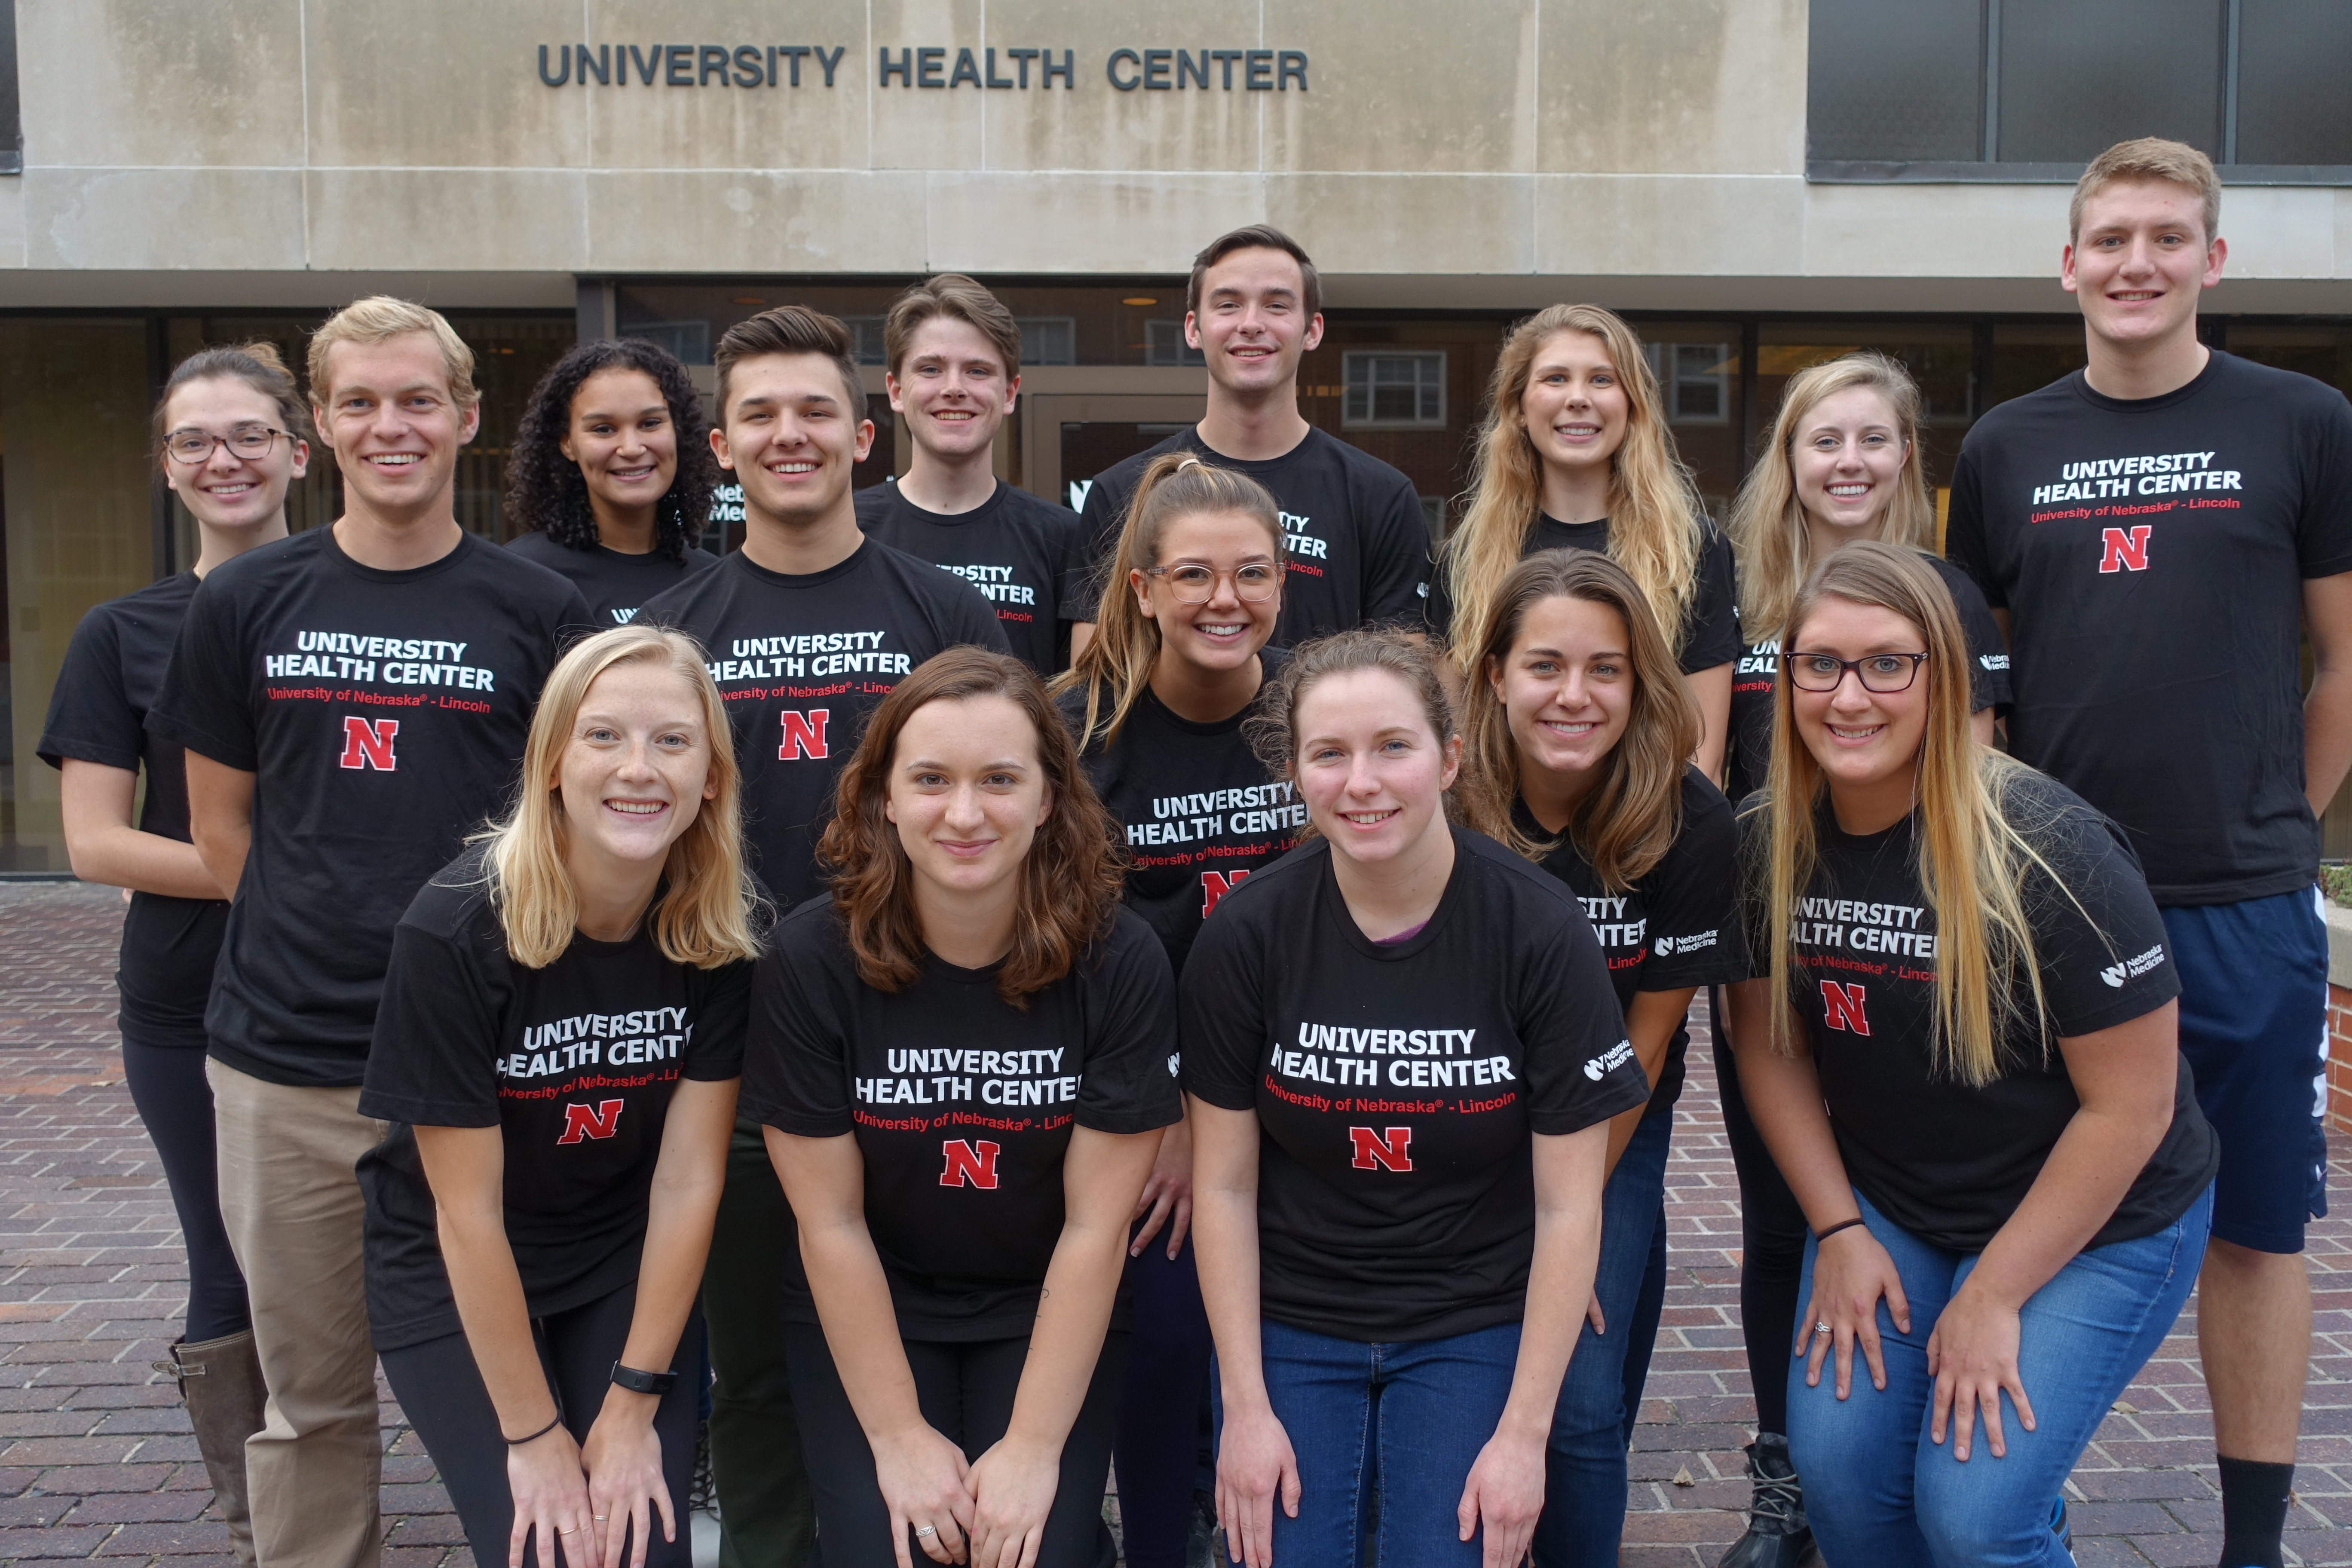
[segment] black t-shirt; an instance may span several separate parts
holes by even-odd
[[[1428,923],[1401,942],[1373,942],[1355,922],[1334,879],[1328,842],[1316,837],[1234,889],[1202,931],[1181,984],[1185,1089],[1217,1108],[1255,1111],[1260,1122],[1258,1208],[1262,1315],[1299,1329],[1363,1342],[1432,1341],[1522,1318],[1535,1229],[1530,1134],[1567,1134],[1643,1104],[1649,1094],[1589,922],[1568,889],[1488,838],[1456,828],[1454,870]]]
[[[1124,898],[1160,938],[1173,970],[1180,974],[1202,922],[1226,891],[1298,843],[1307,821],[1291,782],[1271,778],[1241,732],[1249,708],[1218,722],[1198,723],[1180,718],[1146,687],[1110,746],[1095,741],[1081,758],[1091,781],[1121,828],[1130,865]],[[1075,734],[1085,721],[1086,690],[1081,686],[1063,694],[1058,702]],[[1270,647],[1261,651],[1262,685],[1274,681],[1289,656]]]
[[[1004,637],[987,603],[966,583],[877,542],[864,541],[847,559],[820,573],[784,575],[758,566],[740,551],[654,599],[639,612],[646,622],[685,630],[700,640],[727,708],[743,781],[744,834],[761,878],[785,908],[820,891],[814,847],[835,808],[835,785],[874,707],[912,669],[945,648],[968,643],[1008,652]]]
[[[1086,595],[1089,573],[1076,513],[999,480],[992,499],[971,511],[950,516],[917,507],[891,480],[858,492],[854,498],[859,526],[872,538],[963,578],[990,602],[1013,652],[1046,678],[1066,662],[1067,622],[1093,620],[1097,602]]]
[[[213,569],[193,599],[149,725],[163,739],[256,775],[252,845],[232,909],[205,1023],[213,1054],[235,1069],[279,1084],[331,1088],[360,1083],[394,929],[415,891],[458,853],[464,838],[510,802],[536,699],[557,657],[560,629],[585,624],[586,605],[565,580],[467,533],[440,560],[412,571],[380,571],[351,560],[324,526],[252,551]]]
[[[2315,879],[2321,841],[2305,794],[2298,642],[2303,581],[2352,571],[2352,405],[2324,382],[2215,352],[2190,384],[2163,396],[2124,402],[2094,393],[2081,373],[1990,410],[1967,435],[1954,476],[1946,548],[2011,620],[2014,754],[2066,784],[2129,834],[2159,905],[2197,905],[2256,899],[2308,886]]]
[[[1700,519],[1703,541],[1696,569],[1697,585],[1679,642],[1679,665],[1685,675],[1733,662],[1739,651],[1734,556],[1727,539],[1710,519]],[[1570,524],[1540,513],[1521,551],[1521,559],[1545,550],[1577,547],[1606,554],[1611,524],[1608,519]],[[1441,639],[1450,638],[1455,609],[1442,570],[1433,572],[1426,606],[1426,629]]]
[[[1727,795],[1735,801],[1764,786],[1769,767],[1780,645],[1776,637],[1743,645],[1735,671],[1730,702],[1729,745],[1726,760]],[[1969,671],[1972,711],[1991,708],[2005,713],[2011,701],[2008,646],[1977,584],[1949,561],[1923,552],[1952,595],[1972,663]]]
[[[54,767],[69,758],[147,775],[139,830],[184,842],[191,842],[183,749],[149,734],[143,721],[158,693],[174,641],[198,582],[193,573],[182,573],[89,610],[76,628],[55,687],[36,752]],[[121,1001],[118,1026],[126,1037],[148,1046],[205,1047],[204,1015],[229,906],[222,900],[190,900],[135,891],[126,910],[117,977]]]
[[[1749,972],[1737,903],[1737,832],[1729,802],[1695,766],[1686,766],[1681,780],[1681,827],[1664,858],[1629,888],[1610,889],[1565,837],[1540,864],[1576,894],[1601,949],[1619,1005],[1626,1008],[1636,993],[1699,988],[1745,979]],[[1677,1026],[1651,1096],[1649,1114],[1670,1113],[1684,1082],[1688,1033]],[[1522,801],[1517,807],[1519,828],[1538,840],[1550,837],[1528,815]]]
[[[926,954],[918,979],[896,994],[872,989],[856,976],[843,921],[829,900],[805,903],[779,925],[772,952],[761,962],[742,1100],[744,1115],[798,1137],[853,1136],[863,1160],[865,1214],[905,1338],[931,1341],[981,1341],[1025,1335],[1034,1323],[1043,1279],[1064,1224],[1064,1161],[1076,1124],[1113,1135],[1147,1132],[1179,1121],[1177,1039],[1168,963],[1148,927],[1124,908],[1063,978],[1012,1007],[995,991],[997,968],[964,970]],[[799,1322],[817,1321],[796,1250],[786,1257],[785,1311]]]
[[[1087,493],[1082,518],[1095,572],[1107,571],[1134,489],[1150,460],[1165,452],[1186,452],[1254,478],[1273,494],[1285,532],[1286,561],[1282,605],[1272,641],[1285,648],[1321,635],[1367,625],[1415,626],[1421,616],[1429,576],[1430,542],[1427,524],[1410,479],[1389,464],[1314,426],[1297,447],[1276,459],[1244,461],[1213,452],[1189,425],[1150,448],[1111,467],[1095,479]]]
[[[474,847],[421,890],[396,929],[359,1112],[396,1123],[388,1139],[361,1159],[369,1321],[378,1349],[398,1348],[461,1331],[438,1243],[435,1202],[416,1150],[413,1126],[501,1129],[506,1233],[532,1317],[561,1311],[610,1294],[635,1277],[667,1110],[678,1079],[727,1080],[740,1074],[754,965],[742,961],[706,970],[669,961],[652,934],[651,911],[632,938],[607,943],[576,933],[561,957],[537,971],[513,962],[483,880],[483,848]]]
[[[542,531],[533,531],[515,537],[505,548],[569,579],[579,589],[592,614],[592,625],[600,629],[629,623],[646,601],[686,578],[716,567],[719,559],[698,547],[688,545],[681,560],[672,561],[656,551],[638,554],[615,551],[599,543],[583,551],[561,544]]]
[[[2047,1008],[2049,1048],[2043,1056],[2031,989],[2020,979],[2015,1019],[2001,1041],[2002,1077],[1973,1089],[1932,1066],[1937,920],[1919,882],[1911,817],[1874,835],[1850,836],[1839,830],[1825,801],[1818,822],[1819,865],[1793,912],[1791,985],[1848,1178],[1884,1215],[1923,1241],[1957,1252],[1979,1252],[2020,1205],[2079,1104],[2058,1040],[2114,1026],[2158,1009],[2180,992],[2162,923],[2122,833],[2061,784],[2030,773],[2011,785],[2005,815],[2064,880],[2065,893],[2035,869],[2022,889]],[[2162,1142],[2090,1247],[2147,1236],[2175,1221],[2213,1178],[2220,1153],[2183,1058],[2178,1065],[2173,1121]],[[1757,972],[1769,969],[1764,910],[1751,892],[1743,907]],[[1767,814],[1744,813],[1740,829],[1757,853]]]

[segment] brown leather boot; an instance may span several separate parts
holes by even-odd
[[[193,1345],[182,1341],[172,1345],[172,1360],[153,1363],[156,1370],[175,1377],[189,1414],[201,1454],[238,1563],[247,1568],[256,1564],[247,1481],[245,1446],[247,1438],[263,1427],[266,1390],[252,1332],[248,1331]]]

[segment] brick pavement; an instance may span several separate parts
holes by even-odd
[[[114,1563],[226,1564],[226,1541],[173,1390],[148,1369],[174,1334],[185,1285],[175,1226],[156,1164],[120,1082],[111,973],[121,904],[110,890],[60,884],[0,884],[0,1563],[104,1558]],[[1668,1189],[1672,1285],[1633,1458],[1623,1563],[1709,1565],[1738,1531],[1745,1491],[1738,1450],[1753,1411],[1738,1330],[1736,1191],[1702,1033],[1681,1110]],[[2070,1488],[2077,1556],[2084,1568],[2190,1568],[2216,1561],[2219,1522],[2203,1390],[2195,1360],[2193,1300],[2179,1328],[2107,1420]],[[2352,1563],[2352,1221],[2338,1218],[2315,1228],[2311,1250],[2321,1313],[2290,1545],[2295,1563]],[[386,1396],[385,1563],[404,1568],[470,1565],[430,1463]],[[2352,1204],[2352,1160],[2335,1169],[2338,1207]]]

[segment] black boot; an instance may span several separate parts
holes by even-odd
[[[1807,1521],[1800,1480],[1790,1462],[1786,1436],[1761,1432],[1746,1450],[1752,1491],[1748,1531],[1718,1560],[1718,1568],[1795,1568],[1813,1556],[1811,1533]]]
[[[202,1458],[238,1563],[249,1568],[256,1563],[246,1474],[245,1442],[263,1426],[266,1391],[251,1331],[194,1345],[179,1341],[171,1347],[171,1360],[153,1363],[155,1369],[175,1377],[187,1408]]]

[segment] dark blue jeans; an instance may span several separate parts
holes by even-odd
[[[1125,1560],[1129,1568],[1183,1568],[1202,1446],[1202,1410],[1208,1394],[1212,1339],[1198,1281],[1190,1234],[1173,1261],[1166,1256],[1164,1229],[1125,1266],[1134,1291],[1134,1320],[1114,1447]]]
[[[2053,1508],[2072,1468],[2112,1405],[2170,1329],[2198,1276],[2214,1204],[2210,1187],[2179,1219],[2154,1235],[2081,1252],[2027,1300],[2020,1315],[2019,1375],[2037,1415],[2035,1429],[2026,1432],[2005,1396],[2001,1414],[2007,1456],[1995,1458],[1979,1427],[1968,1461],[1955,1460],[1950,1431],[1940,1447],[1928,1436],[1931,1395],[1925,1347],[1945,1306],[1976,1267],[1977,1257],[1934,1248],[1895,1226],[1856,1194],[1868,1230],[1892,1256],[1908,1300],[1913,1331],[1899,1335],[1882,1299],[1876,1315],[1888,1387],[1874,1391],[1858,1351],[1848,1399],[1835,1398],[1833,1367],[1826,1359],[1818,1386],[1807,1387],[1801,1364],[1789,1377],[1790,1437],[1814,1535],[1828,1563],[1883,1568],[2071,1568],[2072,1559],[2051,1531]],[[1810,1300],[1816,1247],[1808,1241],[1800,1300]]]
[[[1374,1531],[1372,1564],[1379,1568],[1480,1568],[1481,1540],[1459,1541],[1456,1513],[1471,1467],[1496,1430],[1509,1393],[1521,1331],[1516,1322],[1431,1342],[1365,1344],[1267,1322],[1262,1323],[1262,1351],[1268,1396],[1296,1453],[1301,1486],[1298,1517],[1288,1519],[1276,1500],[1273,1516],[1274,1560],[1284,1568],[1364,1568],[1367,1531]]]
[[[1628,1427],[1638,1410],[1639,1383],[1628,1384],[1628,1370],[1645,1372],[1650,1346],[1644,1342],[1642,1298],[1654,1244],[1663,1232],[1663,1189],[1673,1124],[1672,1108],[1654,1110],[1642,1121],[1604,1187],[1600,1258],[1595,1285],[1608,1332],[1596,1335],[1588,1320],[1581,1329],[1559,1395],[1548,1447],[1546,1500],[1533,1542],[1538,1568],[1614,1568],[1626,1502]],[[1649,1335],[1655,1336],[1655,1313],[1647,1318]]]

